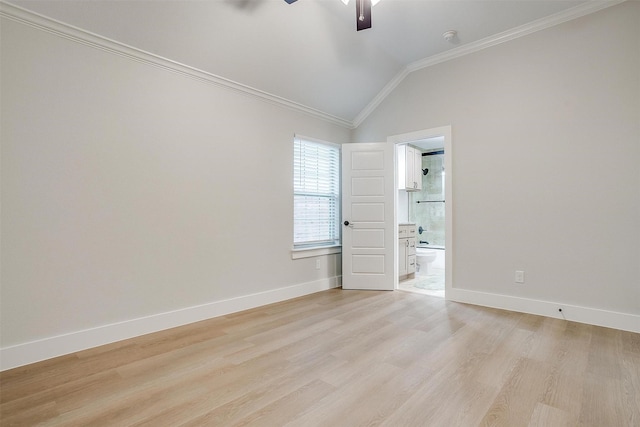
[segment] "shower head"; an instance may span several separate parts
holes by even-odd
[[[424,168],[426,169],[422,169],[423,175],[427,176],[426,175],[428,174],[429,170],[428,168]]]

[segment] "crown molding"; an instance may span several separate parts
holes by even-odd
[[[353,128],[353,122],[304,105],[216,75],[113,40],[36,13],[4,1],[0,0],[0,17],[8,19],[74,42],[175,73],[209,84],[228,89],[259,99],[268,103],[303,113],[334,124],[351,129]]]
[[[6,18],[75,42],[153,66],[210,84],[248,95],[269,103],[306,114],[343,127],[354,129],[361,125],[366,119],[409,74],[415,71],[435,65],[540,31],[627,1],[628,0],[589,1],[570,9],[459,47],[413,62],[400,70],[356,117],[353,122],[301,104],[231,80],[142,50],[90,32],[27,10],[2,0],[0,0],[0,17]]]
[[[622,3],[628,0],[611,0],[609,1],[590,1],[558,13],[473,42],[449,50],[411,63],[404,67],[359,114],[354,121],[353,125],[354,129],[361,125],[364,121],[382,102],[404,79],[408,75],[412,72],[464,56],[506,42],[573,20],[615,5]]]
[[[520,26],[450,50],[412,63],[406,67],[411,72],[457,58],[469,54],[506,42],[570,21],[621,3],[628,0],[613,0],[609,1],[590,1],[550,16],[536,20]]]
[[[356,117],[351,128],[357,128],[382,102],[406,77],[411,72],[408,67],[404,67],[395,75],[373,99]]]

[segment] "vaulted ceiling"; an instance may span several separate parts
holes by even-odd
[[[355,30],[355,0],[346,6],[339,0],[299,0],[289,6],[284,0],[9,0],[12,4],[122,43],[288,100],[352,123],[388,84],[417,62],[503,35],[514,29],[584,6],[584,0],[509,0],[505,1],[473,0],[383,0],[372,9],[373,28],[359,32]],[[451,41],[444,40],[442,33],[455,29],[458,35]]]

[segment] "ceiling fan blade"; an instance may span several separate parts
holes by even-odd
[[[296,1],[298,0],[285,0],[286,3],[291,4],[295,2]]]
[[[371,0],[356,0],[356,15],[357,31],[366,29],[371,28],[372,24],[371,23]]]

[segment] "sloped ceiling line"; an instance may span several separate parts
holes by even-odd
[[[354,120],[353,127],[357,128],[408,75],[415,71],[457,58],[506,42],[567,22],[624,2],[629,0],[613,0],[609,1],[596,1],[585,3],[558,13],[488,37],[484,39],[469,43],[412,63],[403,68],[359,114]]]
[[[267,102],[300,112],[348,128],[353,128],[352,122],[260,90],[180,63],[113,40],[27,10],[0,0],[0,17],[12,20],[69,40],[130,59],[167,70],[206,83],[229,89],[253,96]]]
[[[412,72],[491,47],[601,10],[621,3],[628,0],[591,1],[561,12],[503,32],[412,63],[403,68],[394,77],[357,116],[353,121],[347,120],[281,97],[260,90],[136,48],[33,12],[0,0],[0,16],[85,45],[164,69],[207,83],[237,91],[260,99],[269,103],[293,110],[351,129],[358,127],[408,75]]]

